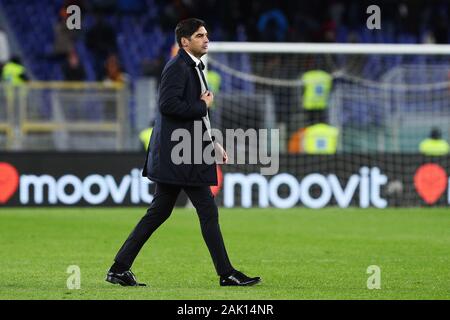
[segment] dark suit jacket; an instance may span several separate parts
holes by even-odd
[[[205,102],[200,99],[201,91],[200,79],[195,68],[195,63],[184,50],[180,49],[178,54],[167,63],[162,73],[159,94],[159,107],[148,150],[146,162],[144,166],[143,175],[156,182],[183,185],[197,186],[204,185],[217,185],[216,163],[207,164],[202,160],[202,164],[194,164],[194,143],[202,143],[202,150],[212,142],[202,142],[202,138],[206,128],[201,118],[207,115],[208,109]],[[171,141],[172,131],[183,128],[190,132],[191,140],[191,164],[174,164],[171,158],[172,150],[180,141]],[[194,137],[194,121],[201,121],[202,137]]]

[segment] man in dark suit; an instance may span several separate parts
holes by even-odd
[[[154,231],[170,216],[179,193],[183,189],[198,212],[203,237],[212,258],[217,273],[220,277],[220,286],[237,286],[252,285],[261,281],[259,277],[249,277],[234,269],[228,257],[218,222],[218,209],[210,189],[210,185],[217,185],[216,162],[194,160],[199,151],[194,145],[201,143],[201,153],[209,146],[217,158],[227,162],[227,155],[220,143],[215,143],[211,133],[208,111],[215,97],[209,90],[202,70],[204,66],[200,59],[208,50],[208,37],[204,22],[198,19],[188,19],[180,22],[175,29],[176,38],[180,49],[177,55],[168,62],[163,71],[160,86],[159,107],[143,171],[143,175],[156,183],[154,198],[147,212],[134,229],[117,254],[106,278],[109,282],[129,286],[144,285],[138,283],[130,268],[139,251]],[[188,156],[190,161],[180,163],[174,160],[174,147],[180,142],[172,140],[174,131],[181,129],[189,133],[191,151]],[[200,128],[202,132],[201,142],[198,136],[194,134],[194,128]],[[206,132],[209,137],[205,142],[203,137]]]

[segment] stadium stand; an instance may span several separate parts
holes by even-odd
[[[365,26],[364,21],[354,22],[353,12],[364,7],[364,1],[335,1],[315,1],[315,6],[305,6],[301,4],[293,4],[286,1],[267,1],[268,5],[252,7],[258,20],[267,18],[266,14],[275,8],[280,8],[289,24],[288,35],[282,39],[275,38],[272,40],[299,41],[303,40],[312,42],[321,41],[328,34],[328,40],[335,42],[388,43],[417,43],[441,40],[443,33],[447,33],[447,43],[449,39],[448,24],[443,28],[438,25],[440,19],[448,21],[449,4],[445,1],[437,1],[427,4],[426,9],[419,14],[414,1],[402,3],[383,14],[384,27],[378,33],[371,32]],[[199,9],[197,4],[182,4],[183,8],[177,8],[174,1],[142,0],[144,1],[118,1],[112,12],[102,13],[115,31],[120,58],[127,74],[133,79],[142,75],[142,64],[144,60],[155,59],[162,55],[168,60],[170,47],[173,43],[173,26],[177,20]],[[61,61],[51,59],[52,48],[55,40],[54,27],[57,23],[60,8],[71,1],[55,0],[28,1],[0,0],[0,7],[4,12],[25,54],[24,60],[35,79],[44,80],[62,80]],[[231,9],[236,7],[238,11],[246,9],[246,5],[237,1],[227,1],[227,4],[218,4],[219,1],[208,1],[205,10],[211,7],[218,6],[230,14],[221,13],[215,20],[214,11],[205,15],[206,21],[210,22],[212,38],[216,41],[256,41],[260,40],[257,31],[253,30],[252,19],[246,19]],[[83,2],[87,10],[83,11],[81,36],[76,42],[76,48],[83,62],[89,80],[94,80],[94,65],[92,56],[82,40],[86,32],[94,24],[95,9]],[[398,23],[401,19],[413,19],[418,14],[419,28],[415,33],[400,27]],[[248,67],[247,57],[238,59],[236,67]],[[376,70],[377,61],[369,60],[366,65],[367,70]],[[318,15],[313,13],[324,6],[329,8],[324,14]],[[302,29],[304,34],[316,35],[305,39],[301,38]],[[315,20],[307,18],[308,13],[313,17],[325,17]],[[411,12],[405,17],[405,9],[400,5],[406,6],[406,12]],[[387,2],[383,5],[393,7],[392,3]],[[293,12],[297,12],[300,18],[293,16]],[[308,28],[316,32],[307,33]],[[135,8],[143,8],[140,12]],[[401,62],[393,60],[393,64]]]
[[[212,41],[258,41],[366,43],[449,43],[449,3],[445,1],[435,1],[424,5],[423,1],[396,2],[380,1],[383,11],[383,28],[374,32],[366,28],[364,20],[356,13],[365,12],[368,1],[341,1],[319,0],[307,5],[301,2],[283,1],[218,1],[194,2],[151,0],[107,1],[108,6],[102,6],[103,1],[49,0],[32,1],[18,0],[0,0],[0,8],[12,33],[9,38],[14,38],[19,45],[23,62],[31,79],[39,81],[60,81],[64,79],[63,69],[68,59],[55,53],[55,45],[60,39],[72,42],[88,82],[105,79],[106,75],[99,76],[110,53],[116,53],[132,93],[126,103],[132,132],[139,132],[151,119],[140,119],[137,114],[146,107],[135,102],[149,100],[148,96],[134,93],[135,88],[144,88],[135,81],[144,77],[157,76],[161,69],[155,64],[164,64],[170,57],[171,48],[174,42],[173,31],[176,22],[194,12],[206,20]],[[222,99],[228,94],[233,101],[233,92],[245,92],[258,101],[266,98],[256,97],[262,86],[252,79],[253,75],[289,80],[296,80],[301,73],[314,67],[328,67],[330,72],[343,71],[367,80],[408,85],[447,82],[449,78],[448,57],[429,55],[366,55],[356,56],[334,55],[331,62],[322,56],[293,56],[280,64],[277,70],[267,70],[271,55],[254,56],[244,51],[236,54],[215,53],[210,67],[220,73]],[[357,92],[361,88],[346,86],[348,91],[342,101],[345,108],[339,116],[341,125],[382,127],[386,120],[386,110],[376,107],[377,100],[366,100]],[[411,112],[429,110],[442,113],[448,109],[445,90],[435,91],[434,97],[407,101],[383,88],[383,97],[389,94],[394,102],[391,112]],[[106,50],[115,51],[98,56],[89,44],[88,37],[99,16],[103,18],[116,44]],[[82,5],[82,29],[61,35],[57,31],[64,8],[71,4]],[[272,86],[274,97],[290,96],[284,101],[275,101],[277,105],[296,105],[296,94],[282,86]],[[50,93],[44,90],[37,101],[41,101],[40,113],[44,118],[53,116],[50,104]],[[370,97],[381,97],[380,88],[363,87]],[[270,17],[274,17],[274,27],[282,36],[267,34]],[[336,79],[335,88],[346,85],[344,79]],[[93,117],[100,121],[102,114],[94,112],[86,117]],[[247,77],[235,76],[232,70],[237,70]],[[104,102],[93,101],[87,104],[100,105]],[[242,12],[253,12],[252,16],[245,16]],[[228,67],[227,71],[216,67],[221,65]]]

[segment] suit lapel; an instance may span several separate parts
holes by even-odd
[[[198,71],[196,69],[196,64],[185,50],[180,48],[178,54],[185,62],[189,68],[189,70],[191,77],[194,77],[196,86],[196,91],[198,94],[199,97],[202,91],[201,89],[202,87],[201,80],[199,77]]]

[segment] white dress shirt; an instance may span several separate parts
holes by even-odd
[[[199,66],[201,62],[201,60],[194,56],[186,50],[186,52],[192,59],[195,63],[196,64],[196,68],[195,68],[198,74],[199,79],[201,86],[201,94],[202,94],[207,91],[207,87],[205,86],[208,85],[204,83],[200,74],[200,72],[203,72],[200,68]],[[209,116],[207,111],[206,117],[202,117],[202,118],[205,125],[207,129],[209,136],[212,142],[211,127]],[[206,77],[203,78],[206,79]]]

